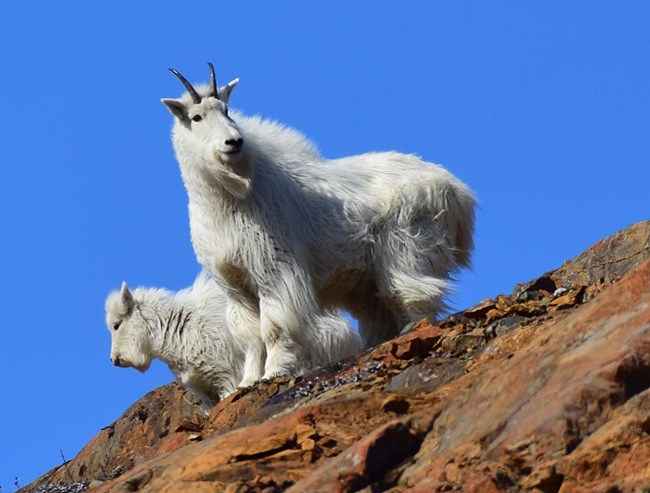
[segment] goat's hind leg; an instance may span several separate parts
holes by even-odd
[[[416,221],[409,227],[399,227],[385,235],[379,247],[380,251],[377,282],[379,298],[386,300],[397,313],[403,313],[406,317],[406,323],[415,322],[423,318],[435,319],[446,308],[445,297],[449,290],[448,278],[451,270],[450,266],[454,265],[453,250],[447,245],[443,235],[420,221]]]
[[[397,313],[392,309],[382,300],[374,296],[372,296],[363,303],[359,303],[352,312],[352,313],[358,321],[360,334],[364,348],[373,347],[396,336],[408,321],[407,317],[402,314]]]
[[[432,321],[447,307],[444,298],[448,290],[448,281],[433,276],[404,272],[399,272],[392,276],[390,282],[390,291],[391,297],[394,301],[406,315],[406,323],[416,322],[423,318],[428,318]]]

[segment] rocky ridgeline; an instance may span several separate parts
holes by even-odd
[[[302,377],[273,379],[229,396],[204,417],[191,396],[173,383],[147,394],[114,423],[103,430],[73,459],[27,486],[23,491],[80,491],[90,485],[94,491],[241,492],[448,491],[496,491],[585,492],[650,491],[650,222],[642,222],[603,240],[573,260],[531,282],[517,286],[512,295],[501,295],[432,325],[423,320],[410,333],[383,344],[359,356]]]

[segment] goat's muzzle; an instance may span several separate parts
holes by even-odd
[[[242,138],[239,138],[235,139],[229,139],[225,141],[227,148],[225,151],[228,154],[235,154],[239,152],[240,152],[243,146],[243,140]]]
[[[111,358],[112,364],[118,367],[123,367],[125,366],[123,362],[121,360],[119,356],[114,357],[116,358]]]

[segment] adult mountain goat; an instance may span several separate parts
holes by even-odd
[[[300,133],[274,122],[229,111],[229,100],[237,79],[218,89],[213,68],[210,63],[210,85],[194,88],[176,69],[170,69],[188,90],[180,99],[162,99],[175,118],[172,140],[188,195],[192,242],[199,262],[211,273],[224,279],[232,322],[246,326],[251,337],[246,356],[247,363],[242,386],[260,378],[259,355],[266,349],[264,378],[293,371],[299,363],[300,347],[305,331],[319,330],[318,318],[323,307],[344,307],[358,319],[360,333],[366,345],[373,345],[397,334],[405,325],[426,316],[435,317],[443,308],[450,274],[469,264],[473,240],[475,198],[470,189],[441,166],[421,161],[418,157],[394,152],[372,153],[332,160],[321,158],[313,144]]]
[[[141,371],[147,371],[154,357],[164,361],[181,384],[201,400],[203,408],[207,411],[220,400],[234,391],[242,378],[247,334],[228,322],[225,311],[225,292],[207,273],[201,273],[192,286],[175,293],[162,289],[136,288],[132,293],[124,282],[120,290],[110,293],[106,301],[106,320],[111,336],[111,361],[118,367],[133,367]],[[309,339],[300,371],[304,371],[342,359],[359,351],[361,347],[359,336],[343,317],[334,313],[325,313],[323,317],[324,329]]]

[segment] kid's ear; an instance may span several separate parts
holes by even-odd
[[[218,95],[220,100],[227,104],[229,103],[230,96],[232,91],[239,81],[239,78],[237,78],[232,81],[226,86],[218,89]]]
[[[183,120],[186,116],[186,109],[183,103],[175,99],[170,99],[164,98],[160,100],[178,120]]]
[[[129,289],[126,282],[123,281],[120,292],[122,304],[127,314],[130,314],[134,306],[134,300],[132,294]]]

